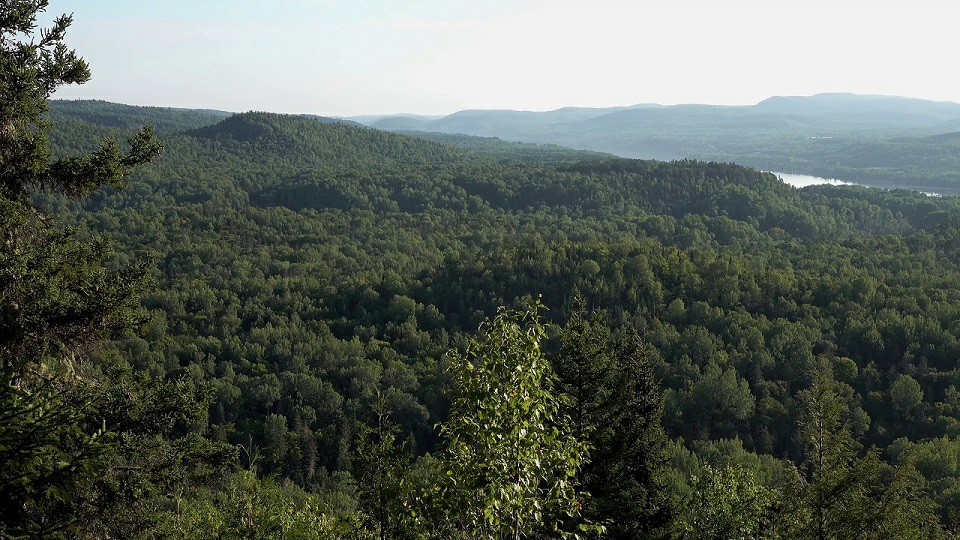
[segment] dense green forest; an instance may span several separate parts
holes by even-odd
[[[415,457],[437,453],[437,424],[448,418],[450,382],[444,352],[461,347],[482,321],[504,305],[520,308],[541,294],[552,327],[546,350],[556,351],[577,294],[618,334],[637,332],[663,391],[663,426],[671,439],[664,491],[676,501],[689,497],[704,469],[747,471],[769,490],[782,489],[809,454],[799,428],[805,416],[804,398],[818,374],[827,373],[850,435],[862,448],[875,448],[883,464],[915,467],[945,526],[953,521],[952,494],[960,482],[957,437],[958,272],[956,247],[959,201],[911,192],[828,186],[795,190],[769,175],[734,165],[685,161],[668,163],[561,154],[524,146],[445,145],[364,128],[251,112],[200,128],[163,133],[165,155],[130,178],[127,190],[102,192],[79,203],[45,196],[37,200],[87,235],[102,235],[119,245],[116,264],[150,260],[151,284],[142,296],[145,326],[95,352],[93,364],[212,388],[205,433],[213,440],[241,448],[240,464],[319,493],[357,499],[357,425],[376,425],[375,409],[382,406]],[[52,109],[54,149],[67,153],[88,149],[115,128],[85,122],[65,102]]]
[[[129,538],[817,538],[951,538],[960,521],[960,199],[840,185],[793,189],[771,174],[724,162],[627,160],[589,152],[460,136],[411,136],[305,116],[131,107],[100,102],[47,102],[52,86],[87,80],[86,63],[65,50],[53,55],[70,21],[66,18],[39,44],[4,42],[3,91],[0,138],[0,345],[4,379],[0,394],[0,533],[6,537]],[[30,31],[31,10],[0,24]]]

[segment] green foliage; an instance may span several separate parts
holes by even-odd
[[[615,361],[610,346],[610,331],[599,312],[588,314],[586,310],[586,300],[577,294],[573,299],[571,316],[563,330],[561,348],[553,363],[561,388],[570,398],[566,408],[573,423],[576,437],[584,441],[605,419],[601,416],[608,412],[611,398],[609,384]]]
[[[88,125],[92,124],[100,127],[106,132],[134,130],[146,125],[153,125],[160,134],[170,134],[199,128],[215,123],[233,114],[227,112],[208,110],[177,109],[169,108],[125,106],[98,100],[88,101],[65,101],[53,100],[48,102],[49,116],[55,118],[58,131],[69,129],[79,122]]]
[[[132,537],[150,529],[157,523],[157,514],[177,491],[217,479],[235,458],[233,448],[210,442],[188,428],[204,421],[207,396],[193,384],[182,382],[163,383],[116,374],[102,381],[50,379],[43,382],[6,380],[0,392],[4,412],[0,417],[0,496],[4,502],[0,514],[0,530],[8,536],[51,536]]]
[[[237,460],[236,448],[208,440],[198,428],[205,423],[209,394],[206,388],[184,380],[166,382],[115,373],[102,380],[73,390],[78,395],[68,407],[76,408],[79,397],[89,403],[87,416],[77,427],[89,433],[99,425],[106,427],[116,442],[100,460],[98,475],[76,486],[76,494],[68,513],[78,515],[73,534],[91,537],[117,537],[130,538],[149,533],[157,526],[160,514],[182,491],[217,482]]]
[[[925,487],[926,492],[930,494],[937,508],[941,523],[951,530],[955,530],[960,520],[960,513],[957,506],[960,495],[960,439],[943,437],[917,443],[913,443],[904,438],[894,441],[887,449],[893,465],[912,467],[923,477],[916,482]]]
[[[525,163],[529,164],[544,163],[554,164],[561,163],[573,163],[584,160],[613,157],[611,155],[589,151],[580,151],[557,145],[508,142],[498,138],[473,136],[456,133],[446,133],[422,131],[399,131],[399,133],[413,137],[444,143],[472,154],[479,154],[483,159],[492,157],[503,163]]]
[[[70,232],[58,228],[46,217],[21,202],[0,199],[0,228],[6,237],[0,257],[0,351],[6,373],[22,373],[42,365],[73,369],[73,359],[85,346],[116,334],[135,323],[134,306],[143,269],[135,265],[112,273],[102,266],[108,252],[103,241],[81,243]]]
[[[683,503],[677,518],[673,536],[678,539],[735,540],[769,539],[778,537],[771,529],[776,498],[776,494],[762,485],[751,471],[739,468],[727,467],[716,469],[706,466],[700,476],[692,479],[693,494]]]
[[[503,310],[482,325],[478,338],[470,341],[463,352],[452,352],[448,358],[454,388],[449,419],[441,428],[445,442],[443,458],[446,468],[445,489],[441,497],[453,529],[476,539],[533,538],[539,531],[557,535],[558,520],[576,516],[582,503],[575,489],[575,478],[587,457],[587,447],[570,433],[569,419],[561,412],[561,400],[555,391],[555,376],[541,349],[546,331],[539,321],[539,303],[521,314]],[[593,528],[585,522],[580,533]],[[564,537],[577,537],[575,532]]]
[[[820,540],[830,538],[935,538],[940,532],[932,505],[922,494],[922,479],[910,464],[894,467],[884,464],[873,450],[861,456],[859,445],[850,434],[848,421],[843,418],[843,406],[829,376],[818,370],[814,375],[813,385],[801,394],[805,410],[801,431],[806,450],[805,468],[797,485],[787,487],[787,505],[781,525],[785,535],[790,538],[808,538]]]
[[[399,427],[391,422],[384,396],[378,395],[374,405],[374,426],[359,423],[354,464],[359,487],[358,500],[360,511],[371,519],[371,528],[381,540],[407,537],[415,533],[417,521],[415,511],[412,517],[410,509],[416,496],[413,492],[414,487],[406,477],[413,460],[405,441],[399,440]]]
[[[87,431],[82,428],[89,415],[84,406],[76,407],[65,394],[59,382],[52,380],[26,386],[14,380],[11,373],[5,373],[0,388],[0,493],[0,533],[5,537],[51,537],[62,534],[76,516],[68,511],[79,483],[86,481],[103,469],[103,457],[111,452],[112,437],[102,429]]]
[[[30,190],[39,188],[59,191],[71,197],[81,197],[104,185],[120,186],[123,177],[135,166],[149,161],[159,153],[161,146],[152,136],[152,130],[144,129],[131,139],[130,151],[123,154],[114,140],[104,140],[99,149],[87,157],[75,157],[49,162],[47,131],[50,126],[45,119],[48,97],[60,86],[66,84],[82,84],[91,78],[89,68],[85,61],[62,42],[72,21],[70,16],[59,16],[50,28],[37,32],[36,18],[50,3],[46,0],[18,0],[5,7],[0,23],[0,83],[0,135],[0,197],[19,201],[25,200]]]
[[[337,540],[357,537],[350,535],[350,524],[338,523],[325,512],[316,497],[305,493],[294,487],[282,487],[268,479],[259,479],[250,471],[241,471],[231,476],[219,490],[203,492],[194,497],[181,500],[175,510],[166,515],[165,520],[156,532],[159,538],[234,539],[263,538],[280,538],[294,540]]]
[[[904,415],[908,415],[923,403],[923,391],[918,381],[908,375],[901,375],[895,380],[891,386],[891,401],[895,411],[900,414]]]
[[[746,421],[753,415],[755,407],[755,399],[746,380],[740,378],[733,368],[723,369],[714,363],[709,363],[700,379],[694,383],[685,398],[683,417],[691,420],[692,425],[687,428],[689,433],[699,429],[698,438],[731,437],[741,430]]]

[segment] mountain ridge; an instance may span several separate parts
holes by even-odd
[[[951,118],[956,118],[956,114],[960,114],[960,103],[949,101],[939,101],[892,95],[872,95],[834,92],[836,93],[821,93],[808,96],[796,96],[792,95],[772,96],[751,105],[722,105],[699,103],[684,103],[667,105],[655,103],[640,103],[632,105],[603,107],[586,107],[568,106],[546,111],[535,111],[516,109],[463,109],[439,117],[406,113],[391,115],[345,116],[344,118],[376,127],[377,123],[384,120],[401,117],[420,121],[436,121],[468,114],[474,116],[485,113],[493,114],[516,113],[531,115],[541,115],[547,117],[570,111],[589,113],[598,116],[627,110],[658,109],[679,110],[692,108],[709,109],[727,109],[780,111],[786,105],[791,107],[829,104],[833,107],[866,103],[888,105],[892,103],[920,105],[933,108],[952,109]]]
[[[434,121],[423,118],[383,119],[369,123],[372,127],[392,131],[427,131],[493,137],[529,143],[562,145],[574,149],[609,153],[628,158],[668,160],[683,159],[733,162],[762,169],[830,177],[881,187],[902,187],[927,191],[934,186],[954,193],[960,185],[953,137],[935,137],[960,130],[960,103],[893,96],[832,93],[809,96],[774,96],[756,104],[739,106],[691,104],[594,109],[567,108],[542,112],[498,110],[459,111]],[[926,148],[918,149],[916,140],[922,140]]]

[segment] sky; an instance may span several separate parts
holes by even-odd
[[[102,99],[126,104],[319,114],[335,116],[396,113],[445,114],[464,109],[550,110],[566,106],[606,106],[658,103],[752,104],[774,95],[806,95],[829,92],[894,95],[960,102],[960,75],[956,59],[960,3],[955,0],[646,0],[624,1],[592,0],[52,0],[45,21],[60,13],[74,13],[75,20],[66,41],[91,63],[93,79],[85,85],[62,88],[54,97],[66,99]]]

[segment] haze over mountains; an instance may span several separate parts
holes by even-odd
[[[574,148],[614,153],[624,157],[670,160],[686,158],[731,161],[768,170],[834,177],[872,185],[949,192],[960,180],[960,136],[960,104],[891,96],[868,96],[849,94],[821,94],[807,97],[773,97],[751,106],[673,105],[642,104],[626,107],[598,108],[569,107],[547,112],[500,110],[465,110],[441,118],[410,115],[356,117],[352,119],[384,131],[460,133],[528,142],[557,144]]]
[[[547,125],[564,125],[571,129],[627,125],[642,121],[655,122],[667,119],[747,125],[764,125],[776,120],[817,129],[836,127],[900,127],[922,129],[940,129],[940,124],[960,120],[960,104],[892,96],[869,96],[839,93],[809,96],[774,96],[755,105],[729,106],[694,104],[670,105],[648,104],[603,108],[569,107],[543,112],[504,110],[464,110],[443,117],[409,114],[358,116],[349,119],[380,129],[404,129],[430,131],[448,131],[452,129],[491,130],[490,135],[513,128],[525,133]]]

